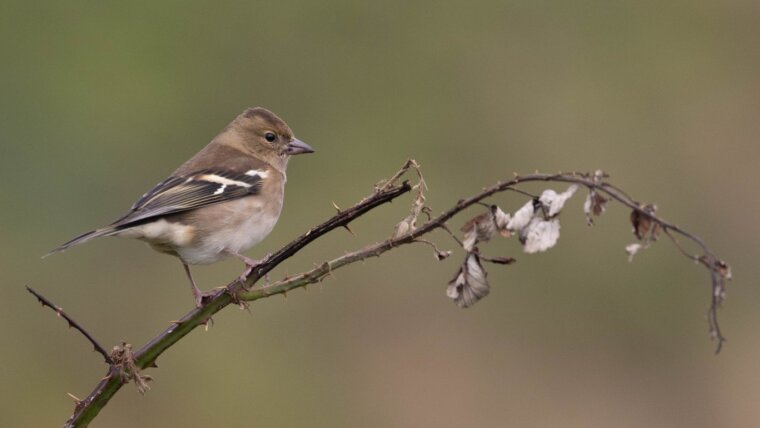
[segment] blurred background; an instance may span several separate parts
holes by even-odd
[[[96,420],[95,426],[354,427],[716,427],[751,427],[760,419],[760,336],[757,199],[760,122],[760,5],[754,1],[661,1],[289,2],[31,2],[6,0],[0,3],[0,237],[0,320],[5,332],[0,352],[0,427],[60,426],[74,408],[66,392],[84,398],[106,371],[101,359],[84,340],[23,290],[30,284],[69,312],[108,348],[124,340],[139,347],[193,306],[181,264],[133,240],[101,239],[42,261],[40,256],[69,238],[119,217],[135,199],[197,151],[244,108],[261,104],[280,114],[317,153],[291,161],[285,209],[275,232],[248,255],[260,258],[333,214],[332,204],[351,206],[410,157],[419,160],[429,186],[428,202],[434,214],[514,172],[603,169],[636,199],[657,203],[662,216],[703,237],[735,270],[720,317],[728,343],[716,358],[705,320],[710,294],[708,272],[681,256],[669,242],[661,241],[629,263],[622,248],[633,240],[626,210],[613,205],[592,229],[584,225],[581,194],[566,205],[560,244],[546,254],[524,255],[515,240],[498,240],[482,247],[488,254],[518,257],[515,266],[488,266],[492,295],[468,310],[457,309],[444,292],[463,255],[445,234],[431,236],[439,245],[456,251],[450,259],[436,263],[428,246],[410,246],[339,271],[326,283],[254,303],[250,313],[228,307],[208,332],[196,331],[159,358],[152,389],[143,397],[131,385],[124,388]],[[389,236],[412,202],[406,197],[353,223],[354,237],[340,229],[310,246],[271,275],[277,278]],[[238,261],[194,269],[204,289],[222,285],[240,272]],[[511,212],[526,201],[513,193],[492,200]],[[457,228],[478,209],[452,222]]]

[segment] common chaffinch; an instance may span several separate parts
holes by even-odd
[[[295,138],[289,126],[275,114],[261,107],[249,108],[237,117],[203,149],[136,201],[126,214],[109,225],[83,234],[56,248],[45,256],[56,253],[101,236],[116,236],[140,239],[147,242],[153,249],[179,258],[190,281],[196,305],[200,307],[204,295],[194,281],[188,265],[213,263],[228,256],[233,256],[243,261],[246,267],[239,279],[244,279],[259,262],[241,254],[262,240],[271,232],[279,217],[283,203],[287,163],[292,155],[315,152],[310,146]]]

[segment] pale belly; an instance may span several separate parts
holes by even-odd
[[[199,209],[189,214],[195,224],[205,225],[197,228],[177,222],[161,220],[124,231],[120,236],[136,238],[147,242],[158,251],[178,256],[186,263],[191,265],[213,263],[227,257],[232,253],[241,254],[263,240],[273,229],[278,219],[281,206],[265,206],[259,198],[244,198],[239,200],[232,201]]]
[[[194,245],[174,249],[181,259],[189,264],[204,264],[213,263],[226,257],[231,253],[239,254],[246,251],[264,239],[273,229],[278,219],[279,211],[276,216],[260,207],[249,208],[244,212],[238,212],[230,215],[229,226],[211,232],[203,239]]]

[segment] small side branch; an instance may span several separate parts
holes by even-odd
[[[80,332],[92,345],[95,351],[101,354],[107,364],[112,365],[113,361],[108,353],[83,327],[67,314],[59,307],[54,304],[42,295],[30,287],[26,286],[26,290],[30,293],[35,296],[42,306],[46,306],[55,311],[58,316],[66,320],[70,328],[73,328]]]

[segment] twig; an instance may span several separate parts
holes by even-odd
[[[383,192],[395,184],[396,181],[407,172],[410,168],[414,168],[416,170],[419,177],[422,178],[420,172],[418,163],[413,159],[408,159],[404,164],[393,176],[386,180],[382,180],[377,184],[375,186],[375,193]]]
[[[447,221],[465,209],[497,193],[508,190],[521,183],[547,181],[573,183],[596,189],[608,195],[622,204],[649,217],[654,222],[660,225],[664,230],[673,231],[697,244],[703,250],[703,256],[699,260],[711,271],[712,285],[712,295],[711,304],[708,310],[708,323],[711,338],[718,341],[716,353],[720,352],[725,338],[721,332],[717,316],[717,309],[722,301],[722,294],[725,287],[722,274],[719,270],[720,266],[726,266],[707,246],[702,239],[657,216],[653,213],[643,210],[639,204],[614,187],[605,183],[600,183],[586,177],[573,174],[535,174],[517,176],[512,180],[494,185],[469,198],[458,201],[456,205],[411,232],[345,255],[327,262],[315,269],[246,293],[240,297],[244,300],[253,300],[288,291],[321,280],[328,271],[332,271],[348,264],[371,257],[376,257],[393,248],[416,241],[420,237],[440,227],[453,235],[446,225]],[[684,253],[691,260],[695,259]],[[684,250],[678,245],[679,251]]]
[[[675,236],[671,233],[667,227],[663,227],[663,230],[666,235],[676,247],[684,256],[693,260],[697,260],[698,257],[686,251]]]
[[[26,290],[37,298],[41,305],[48,307],[55,311],[58,316],[66,320],[70,328],[73,328],[80,332],[92,345],[95,351],[101,354],[107,364],[112,365],[113,361],[108,353],[85,329],[59,307],[43,296],[39,293],[28,286],[25,286]]]
[[[341,267],[372,257],[376,257],[398,246],[415,242],[427,243],[439,252],[434,243],[421,239],[422,236],[440,228],[448,232],[461,246],[461,242],[450,230],[445,223],[469,207],[503,191],[514,191],[535,198],[535,196],[514,187],[527,182],[559,182],[574,183],[603,193],[660,226],[684,254],[688,255],[671,234],[675,233],[697,244],[704,254],[696,259],[710,270],[713,286],[712,301],[708,314],[711,336],[718,341],[718,352],[724,340],[718,324],[717,309],[722,301],[725,282],[730,276],[729,266],[717,258],[700,238],[668,222],[648,211],[621,190],[600,180],[603,176],[584,174],[533,174],[518,176],[508,182],[499,182],[466,199],[458,201],[454,206],[426,222],[417,228],[412,224],[419,212],[427,212],[422,193],[426,186],[416,162],[409,159],[395,176],[375,186],[373,193],[352,207],[338,212],[333,218],[311,229],[271,256],[253,270],[243,283],[236,279],[204,301],[202,306],[189,312],[137,351],[131,359],[133,372],[155,366],[157,357],[195,328],[208,322],[211,316],[231,303],[258,300],[321,281]],[[312,241],[338,227],[345,227],[353,220],[382,204],[389,201],[415,188],[419,192],[413,204],[411,225],[401,234],[398,229],[393,237],[325,262],[310,270],[276,282],[253,288],[256,283],[276,266],[295,254]],[[99,412],[127,380],[118,366],[112,363],[108,374],[85,399],[80,401],[66,427],[85,427]],[[394,183],[411,168],[415,169],[419,180],[415,187],[404,181],[400,186]],[[495,263],[508,264],[515,260],[507,257],[490,258]]]
[[[447,232],[454,241],[456,241],[459,246],[462,247],[464,246],[462,241],[453,233],[445,223],[444,223],[439,227],[442,229]]]

